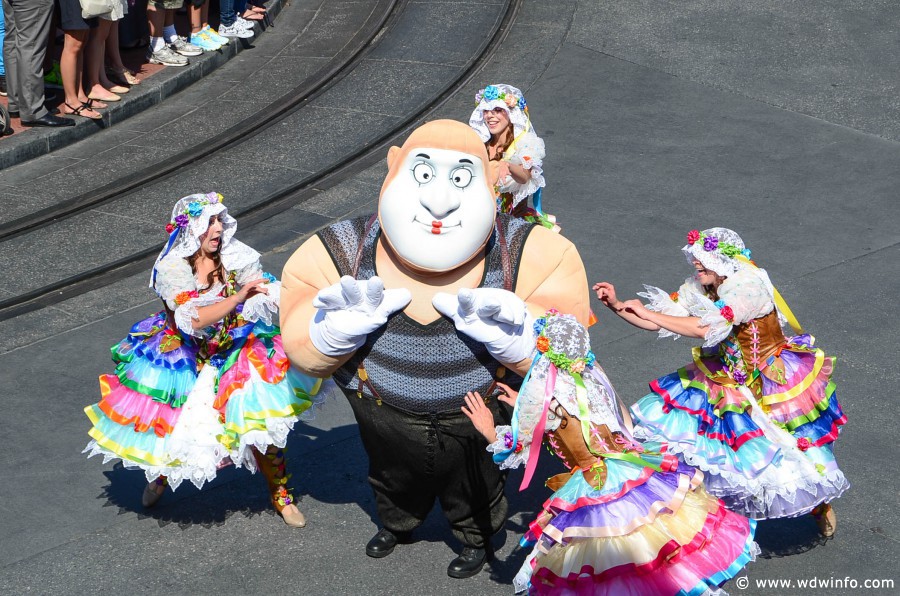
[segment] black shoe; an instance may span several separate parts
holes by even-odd
[[[10,118],[20,118],[20,113],[17,111],[8,111],[7,113],[9,114]]]
[[[394,549],[398,541],[398,537],[394,533],[384,527],[366,544],[366,554],[371,557],[376,558],[380,558],[388,556]]]
[[[31,121],[22,120],[22,125],[28,127],[42,126],[43,127],[60,127],[73,126],[75,125],[75,121],[71,119],[59,117],[48,113],[42,117]]]
[[[447,573],[451,578],[463,579],[475,576],[481,571],[487,559],[487,553],[485,549],[468,547],[465,547],[459,556],[452,560],[448,567]]]

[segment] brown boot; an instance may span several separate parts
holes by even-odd
[[[815,508],[811,513],[815,519],[821,534],[825,537],[831,537],[835,533],[836,527],[836,515],[830,503],[823,503]]]
[[[285,471],[285,464],[284,449],[270,446],[264,455],[254,450],[255,457],[260,470],[268,482],[273,506],[288,526],[295,527],[304,527],[306,523],[305,516],[298,509],[292,494],[286,485],[290,477]]]
[[[161,498],[165,491],[165,487],[169,485],[165,476],[160,476],[155,480],[150,482],[145,488],[142,495],[142,504],[145,508],[149,508],[155,505]]]

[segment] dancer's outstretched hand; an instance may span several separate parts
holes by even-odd
[[[599,282],[594,284],[592,288],[596,293],[597,298],[607,307],[614,310],[621,308],[621,303],[618,299],[613,284],[606,282]]]
[[[461,408],[462,412],[468,417],[475,427],[478,432],[483,435],[489,443],[495,442],[497,438],[494,423],[493,415],[489,408],[486,406],[480,393],[471,391],[466,394],[465,399],[466,405]]]
[[[357,280],[349,276],[343,276],[339,283],[319,291],[313,302],[318,311],[310,323],[310,338],[314,346],[325,355],[340,356],[353,352],[365,342],[366,336],[386,323],[387,317],[406,306],[411,301],[411,293],[406,289],[385,290],[383,282],[376,276],[368,280]]]

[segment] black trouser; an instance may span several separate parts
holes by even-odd
[[[410,532],[423,522],[437,498],[455,536],[466,546],[484,548],[491,536],[501,529],[506,520],[508,505],[503,491],[506,476],[492,460],[485,440],[461,412],[433,414],[413,414],[385,405],[378,406],[372,399],[357,397],[356,393],[348,391],[347,396],[356,417],[363,443],[370,460],[369,480],[374,492],[379,515],[384,527],[394,532]],[[499,403],[491,399],[490,407],[498,424],[505,416],[499,413]]]

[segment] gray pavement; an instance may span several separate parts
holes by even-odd
[[[591,281],[610,280],[627,296],[649,283],[673,290],[689,272],[679,250],[687,230],[725,224],[738,230],[808,330],[837,361],[838,395],[849,419],[835,452],[853,487],[835,504],[840,526],[834,539],[821,543],[810,518],[762,522],[757,536],[764,555],[745,570],[751,587],[725,586],[733,594],[847,594],[846,588],[757,587],[756,580],[892,579],[896,586],[871,593],[900,594],[897,458],[892,400],[897,382],[894,301],[900,289],[900,250],[897,209],[898,116],[884,97],[891,84],[899,8],[893,3],[809,3],[731,2],[656,3],[626,0],[617,3],[528,1],[496,60],[440,114],[466,120],[475,90],[487,82],[508,81],[525,89],[535,126],[548,145],[546,204],[581,251]],[[96,376],[111,369],[107,351],[135,320],[156,307],[143,274],[43,311],[0,323],[0,389],[8,440],[0,454],[0,589],[5,593],[252,593],[298,591],[314,594],[510,593],[509,581],[525,555],[515,541],[548,492],[537,485],[516,494],[519,473],[510,477],[511,520],[497,542],[499,558],[477,578],[455,582],[444,575],[453,538],[435,512],[411,544],[380,561],[367,558],[361,549],[375,529],[373,500],[365,481],[365,459],[349,409],[341,397],[329,403],[313,423],[300,427],[291,440],[290,462],[311,524],[303,530],[289,530],[268,510],[261,479],[230,469],[201,492],[185,486],[149,513],[139,509],[142,476],[80,456],[89,424],[80,409],[97,398]],[[264,250],[264,265],[275,273],[308,233],[334,218],[373,210],[384,169],[381,161],[277,218],[238,232],[241,239]],[[691,342],[662,340],[627,326],[597,306],[600,323],[591,329],[595,351],[627,404],[645,394],[647,381],[686,362]],[[555,473],[557,464],[545,456],[540,473]],[[843,99],[829,95],[822,81],[837,84]],[[481,6],[448,1],[448,10]],[[76,229],[71,241],[84,241]]]

